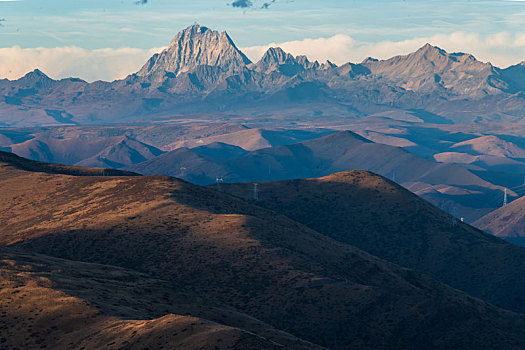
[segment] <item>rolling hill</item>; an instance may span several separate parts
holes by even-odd
[[[35,161],[23,158],[9,152],[0,151],[0,162],[7,164],[11,167],[22,170],[32,172],[44,172],[52,174],[59,174],[77,176],[134,176],[139,175],[135,173],[112,169],[94,168],[71,166]]]
[[[240,147],[248,151],[254,151],[260,149],[276,146],[285,145],[289,145],[324,136],[328,134],[334,133],[334,131],[322,130],[270,130],[256,128],[252,129],[247,129],[227,134],[213,136],[205,138],[192,139],[178,142],[169,146],[171,148],[192,148],[218,142]]]
[[[495,209],[496,204],[486,200],[503,194],[503,187],[490,183],[468,169],[454,164],[438,163],[419,157],[400,148],[372,142],[352,132],[345,131],[291,145],[279,146],[259,150],[234,158],[216,158],[202,155],[191,149],[179,149],[125,169],[147,175],[160,174],[179,177],[198,184],[207,185],[214,183],[217,177],[223,178],[225,182],[245,182],[266,181],[318,177],[342,171],[353,170],[368,170],[391,178],[415,193],[449,211],[456,207],[459,214],[468,221],[472,221]]]
[[[500,309],[417,273],[381,260],[347,244],[334,240],[284,216],[222,193],[163,176],[136,177],[112,176],[101,177],[61,175],[20,170],[4,160],[0,168],[0,186],[11,190],[0,192],[0,219],[4,224],[0,239],[2,245],[72,260],[130,268],[167,281],[195,293],[205,300],[226,305],[300,338],[333,349],[358,348],[362,349],[423,348],[448,349],[452,343],[456,349],[489,349],[498,348],[519,349],[525,347],[525,338],[522,331],[525,326],[525,316]]]
[[[463,152],[493,156],[513,158],[516,159],[525,159],[525,150],[513,143],[492,135],[484,136],[458,143],[451,147],[459,152]]]
[[[349,244],[381,258],[426,274],[458,289],[502,307],[525,313],[525,300],[521,297],[525,281],[525,263],[525,249],[512,245],[463,223],[392,182],[380,176],[361,171],[339,173],[316,179],[305,179],[259,183],[259,200],[254,203],[287,216],[315,230],[341,242]],[[225,184],[221,186],[223,191],[241,198],[251,198],[253,191],[253,183]]]
[[[525,247],[525,198],[523,197],[505,206],[494,211],[488,214],[474,222],[473,225],[483,230],[501,238]]]
[[[38,136],[19,144],[9,145],[8,150],[20,156],[40,161],[51,162],[92,167],[104,167],[119,168],[143,162],[153,158],[163,153],[162,151],[154,147],[138,141],[127,136],[107,137],[97,139],[71,138],[64,139],[42,138]]]
[[[208,121],[207,123],[195,124],[188,121],[186,124],[182,123],[162,125],[152,125],[148,126],[142,125],[92,126],[66,126],[44,127],[35,127],[18,129],[8,128],[0,129],[0,133],[10,136],[15,131],[20,133],[28,139],[39,137],[46,139],[79,139],[95,141],[104,138],[109,138],[126,136],[165,151],[169,149],[170,144],[184,140],[198,139],[227,134],[247,129],[247,127],[243,125],[235,123],[215,123]]]

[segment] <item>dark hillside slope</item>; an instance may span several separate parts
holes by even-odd
[[[78,176],[137,176],[138,174],[131,172],[112,169],[93,168],[72,166],[34,161],[23,158],[9,152],[0,151],[0,166],[14,167],[14,168],[31,172],[43,172],[51,174],[58,174]]]
[[[353,245],[376,256],[429,275],[456,288],[510,310],[525,312],[525,299],[522,294],[525,287],[525,250],[462,223],[398,185],[380,176],[365,171],[353,171],[334,174],[323,178],[260,183],[258,205],[276,211],[336,240]],[[254,184],[223,184],[222,189],[226,192],[244,198],[251,196]]]

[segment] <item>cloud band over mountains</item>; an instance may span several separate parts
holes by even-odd
[[[480,60],[490,62],[499,67],[505,67],[525,60],[525,34],[514,35],[504,32],[484,37],[476,33],[457,32],[449,35],[436,35],[395,42],[387,41],[376,43],[359,42],[349,36],[341,34],[326,38],[309,38],[298,41],[293,41],[240,48],[253,61],[257,61],[269,47],[277,46],[294,55],[306,55],[312,60],[326,61],[327,59],[337,64],[343,64],[350,61],[357,63],[370,56],[381,59],[389,58],[396,55],[407,54],[416,50],[427,43],[439,46],[449,52],[465,52],[473,54]],[[77,47],[31,48],[10,47],[0,49],[0,78],[16,79],[37,67],[53,78],[78,77],[88,81],[103,80],[109,81],[123,78],[129,74],[137,71],[153,54],[162,50],[162,48],[145,49],[129,48],[88,50]]]
[[[37,68],[53,78],[77,77],[88,81],[103,80],[110,81],[122,78],[138,70],[153,54],[162,50],[162,48],[157,48],[146,50],[131,48],[87,50],[79,47],[31,48],[9,47],[11,48],[0,48],[0,78],[16,79]]]

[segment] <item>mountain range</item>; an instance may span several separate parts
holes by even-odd
[[[525,74],[525,66],[520,64],[504,69],[476,60],[472,55],[460,53],[448,53],[438,47],[426,45],[412,54],[381,60],[369,58],[358,64],[350,63],[338,66],[330,62],[322,63],[312,62],[303,56],[294,57],[279,48],[270,48],[258,62],[253,63],[238,49],[228,35],[195,24],[180,32],[166,49],[150,58],[138,72],[118,81],[88,83],[76,78],[53,80],[38,69],[15,81],[0,80],[0,121],[3,126],[20,126],[129,123],[206,118],[211,113],[224,122],[236,117],[239,122],[258,120],[263,123],[292,125],[298,117],[331,119],[356,118],[379,113],[389,113],[400,116],[408,113],[427,122],[440,123],[464,123],[487,121],[520,122],[525,110],[525,83],[519,78]]]
[[[318,138],[289,145],[283,145],[246,152],[224,144],[217,144],[192,148],[179,148],[138,164],[126,167],[127,170],[148,175],[161,174],[179,177],[194,183],[204,185],[215,183],[218,177],[227,182],[253,182],[318,177],[342,171],[359,169],[366,170],[389,177],[424,198],[449,211],[455,207],[457,211],[456,215],[461,215],[468,221],[472,221],[495,209],[499,202],[494,203],[479,200],[503,196],[504,187],[487,181],[476,172],[456,164],[440,163],[419,157],[401,148],[373,142],[349,131],[343,131]],[[209,148],[214,148],[215,152],[211,153]]]
[[[277,128],[264,128],[234,123],[218,123],[139,126],[78,126],[11,128],[0,128],[0,148],[34,160],[74,165],[121,169],[151,175],[158,174],[175,176],[197,184],[208,185],[220,178],[225,182],[269,181],[326,176],[335,172],[351,170],[369,170],[390,178],[444,210],[471,223],[501,206],[506,188],[509,203],[525,194],[525,161],[521,157],[525,148],[525,142],[519,136],[519,125],[498,123],[494,134],[486,134],[488,127],[482,124],[466,125],[448,125],[401,121],[387,118],[367,117],[348,123],[345,128],[356,132],[304,126],[295,129]]]
[[[17,80],[0,79],[0,345],[0,349],[154,349],[172,348],[205,349],[525,349],[525,305],[525,237],[525,63],[501,69],[465,53],[450,53],[428,44],[413,53],[384,60],[369,58],[360,63],[322,63],[289,54],[277,47],[269,48],[259,61],[252,63],[227,34],[194,24],[177,34],[166,49],[150,58],[139,71],[121,80],[89,83],[77,78],[53,80],[38,69]]]

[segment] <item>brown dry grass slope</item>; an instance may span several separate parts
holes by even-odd
[[[226,305],[303,339],[335,349],[357,348],[364,349],[448,349],[452,346],[456,349],[520,349],[525,347],[525,317],[499,309],[419,274],[376,258],[347,244],[341,243],[276,213],[224,194],[167,177],[81,177],[22,171],[7,164],[0,166],[0,218],[3,225],[0,243],[74,260],[107,264],[130,268],[167,280],[194,292],[204,299]]]
[[[477,220],[474,224],[477,227],[507,240],[513,241],[521,245],[525,246],[525,198],[522,197],[499,209],[492,212]]]
[[[350,171],[315,179],[260,183],[259,205],[283,214],[341,242],[350,244],[379,257],[426,274],[470,294],[514,311],[525,312],[525,299],[522,294],[525,287],[525,249],[513,245],[456,220],[458,224],[453,224],[452,217],[398,185],[378,175],[363,171]],[[254,184],[223,184],[224,191],[240,197],[250,196]]]
[[[182,300],[191,304],[190,296],[182,297],[182,292],[173,292],[168,284],[135,272],[114,267],[68,261],[39,255],[23,253],[0,247],[0,349],[154,349],[281,349],[285,347],[247,331],[214,323],[198,317],[169,313],[153,319],[156,313],[171,308]],[[297,341],[300,348],[302,342]]]

